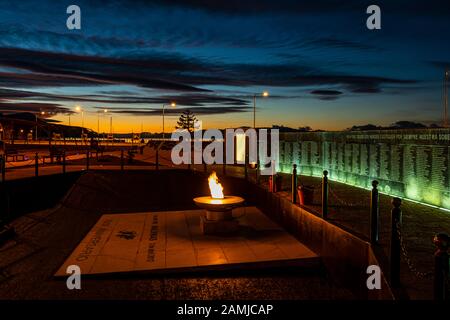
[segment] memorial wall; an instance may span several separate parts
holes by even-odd
[[[410,130],[390,130],[355,132],[322,132],[300,133],[280,133],[279,166],[278,171],[288,173],[292,172],[292,164],[297,163],[299,175],[322,176],[323,170],[328,170],[330,179],[365,188],[371,188],[371,180],[378,180],[380,191],[395,196],[403,197],[433,205],[450,209],[450,129],[412,129]]]

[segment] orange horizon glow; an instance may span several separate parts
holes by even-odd
[[[99,118],[98,115],[84,114],[84,127],[97,132],[98,120],[100,125],[100,133],[110,133],[110,119],[112,115],[112,133],[121,134],[135,132],[141,132],[158,133],[162,133],[162,117],[157,116],[137,117],[125,115],[119,115],[108,112],[101,112]],[[241,114],[231,119],[225,116],[216,116],[212,115],[204,116],[197,116],[198,119],[204,121],[202,125],[203,129],[214,129],[237,128],[247,126],[252,127],[252,118],[250,114]],[[294,119],[288,122],[283,122],[283,125],[293,128],[297,128],[301,126],[310,126],[314,129],[320,129],[334,131],[341,131],[347,126],[351,125],[337,122],[327,123],[319,120],[306,122],[302,123]],[[166,132],[171,132],[176,130],[178,115],[170,116],[166,115],[165,122]],[[271,118],[261,117],[257,121],[257,127],[273,127],[271,125],[280,124]],[[82,117],[81,113],[75,113],[70,116],[70,125],[80,127],[82,123]],[[60,122],[60,124],[69,125],[69,115],[57,115],[51,118]]]

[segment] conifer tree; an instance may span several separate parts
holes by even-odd
[[[197,119],[193,113],[188,109],[183,112],[178,119],[176,128],[179,129],[184,129],[190,132],[190,133],[194,131],[194,125],[196,120],[197,122]]]

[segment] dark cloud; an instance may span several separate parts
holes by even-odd
[[[180,56],[165,57],[157,56],[150,56],[144,59],[137,60],[58,54],[18,49],[9,49],[1,48],[0,53],[0,65],[23,69],[32,72],[23,74],[3,73],[0,79],[0,85],[13,87],[18,86],[28,87],[39,86],[90,85],[95,84],[127,84],[150,88],[179,91],[190,91],[205,92],[210,91],[196,86],[204,85],[222,85],[246,87],[251,86],[297,86],[338,84],[350,87],[354,90],[361,92],[374,92],[384,84],[392,83],[403,84],[411,84],[415,81],[369,76],[323,75],[310,66],[294,64],[224,64],[185,58]]]
[[[39,113],[43,111],[48,114],[67,113],[68,109],[64,107],[57,104],[50,103],[30,102],[16,102],[12,103],[0,102],[0,112],[5,113],[24,112]]]
[[[338,90],[313,90],[311,93],[323,100],[337,99],[345,90],[355,93],[373,94],[382,92],[386,85],[406,86],[417,83],[417,81],[373,76],[333,74],[325,74],[309,66],[291,63],[265,64],[243,64],[221,63],[188,58],[178,55],[162,56],[158,54],[145,56],[139,59],[102,57],[61,54],[20,49],[0,48],[0,65],[26,71],[17,73],[11,72],[0,73],[0,86],[12,88],[17,87],[25,88],[45,87],[80,86],[123,84],[176,92],[172,94],[143,96],[117,91],[113,93],[106,91],[102,94],[90,95],[61,95],[21,90],[0,89],[0,100],[27,100],[89,102],[105,104],[161,104],[176,100],[178,105],[188,107],[202,107],[215,108],[219,106],[225,107],[214,111],[199,108],[199,112],[226,113],[246,111],[249,98],[227,94],[219,95],[198,86],[222,85],[236,87],[268,86],[275,87],[313,87],[334,86]],[[56,108],[56,112],[66,112],[65,110]]]
[[[235,14],[256,14],[260,13],[269,14],[278,13],[301,14],[306,14],[330,12],[341,12],[345,13],[354,12],[364,12],[369,5],[374,4],[372,0],[316,0],[312,1],[292,0],[281,0],[277,1],[269,0],[198,0],[153,0],[147,1],[139,0],[133,2],[143,4],[148,3],[166,6],[174,6],[207,11],[216,13]],[[446,0],[431,0],[427,1],[399,0],[394,1],[380,0],[375,3],[390,13],[399,13],[421,15],[425,14],[430,15],[450,15],[450,3]],[[121,4],[125,1],[117,1]]]
[[[130,84],[148,88],[181,91],[209,91],[204,89],[196,88],[186,84],[178,83],[172,80],[164,79],[164,72],[193,71],[194,66],[197,72],[203,69],[201,65],[197,64],[193,66],[182,58],[152,57],[145,60],[134,60],[63,54],[20,49],[0,48],[0,65],[26,70],[33,73],[18,74],[2,73],[0,79],[0,85],[7,86],[17,86],[30,87],[39,86],[43,87],[50,86],[67,86],[105,84]]]
[[[429,63],[433,66],[441,70],[450,70],[450,61],[430,61]]]
[[[410,85],[419,82],[415,80],[406,80],[382,77],[368,76],[334,75],[312,75],[310,76],[305,76],[293,77],[292,82],[299,86],[306,85],[312,86],[317,85],[339,85],[348,90],[354,93],[377,93],[382,91],[382,86],[390,84],[405,85]]]
[[[102,85],[107,84],[112,82],[99,81],[92,79],[87,78],[75,77],[69,77],[65,75],[54,75],[29,73],[25,74],[19,73],[12,73],[0,72],[0,86],[11,87],[22,87],[26,88],[39,87],[52,87],[75,86]]]
[[[74,96],[51,94],[47,93],[0,88],[0,101],[4,100],[21,99],[34,99],[54,101],[90,102],[106,104],[166,104],[171,101],[175,102],[179,105],[186,106],[201,106],[209,104],[230,105],[237,107],[245,107],[248,103],[244,97],[227,97],[211,94],[195,94],[169,95],[146,97],[135,96],[130,93],[130,95],[121,95],[123,96],[105,94],[101,95],[78,95]],[[97,107],[103,109],[105,107]],[[128,92],[121,92],[126,94]]]
[[[310,94],[319,95],[327,95],[332,96],[341,95],[342,93],[341,91],[335,90],[315,90],[310,92],[312,93]]]
[[[197,115],[212,115],[233,113],[246,112],[250,110],[250,107],[221,106],[217,106],[213,107],[205,107],[171,108],[165,108],[165,115],[178,115],[187,110],[189,110]],[[133,115],[142,116],[157,115],[161,115],[162,109],[160,108],[113,108],[108,110],[113,113]]]
[[[374,46],[370,45],[359,42],[352,41],[339,39],[335,38],[318,38],[320,39],[316,39],[305,42],[306,45],[312,45],[321,47],[334,48],[354,49],[361,50],[371,50],[377,48]]]
[[[343,92],[336,90],[327,90],[322,89],[318,90],[314,90],[310,92],[311,94],[316,95],[318,99],[323,100],[334,100],[338,99],[339,96],[343,94]]]
[[[133,0],[132,3],[144,6],[156,6],[177,7],[191,9],[201,10],[218,13],[235,14],[272,13],[302,13],[321,12],[330,10],[349,10],[355,7],[355,6],[362,1],[348,0],[344,2],[339,0],[321,0],[311,1],[289,0],[276,1],[270,0],[213,0],[151,0],[147,1],[143,0]],[[131,1],[119,0],[115,2],[124,5]]]

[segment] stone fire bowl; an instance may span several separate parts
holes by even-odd
[[[226,196],[222,199],[213,198],[210,196],[204,196],[202,197],[198,197],[193,199],[197,206],[201,208],[205,209],[209,211],[226,211],[242,205],[244,203],[244,199],[240,197],[236,196]]]
[[[206,210],[206,216],[207,220],[228,220],[232,219],[232,209],[240,206],[244,203],[244,199],[240,197],[236,196],[226,196],[222,199],[217,199],[210,196],[206,196],[202,197],[198,197],[193,199],[196,205],[201,208]]]

